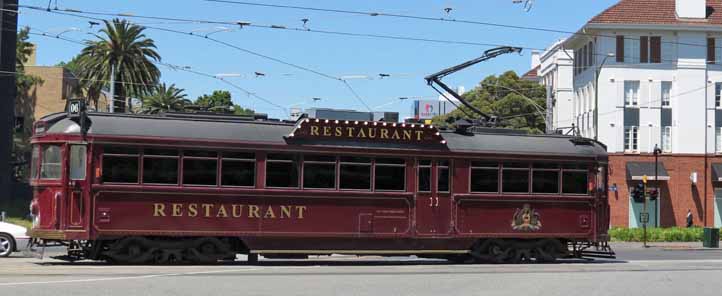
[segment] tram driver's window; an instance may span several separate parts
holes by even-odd
[[[525,163],[503,163],[502,172],[502,193],[529,193],[529,164]]]
[[[418,192],[430,192],[431,190],[431,160],[418,160],[418,171],[417,176]]]
[[[477,161],[472,161],[471,163],[470,192],[491,193],[499,192],[499,162]]]
[[[39,146],[35,145],[34,145],[32,149],[30,179],[34,179],[38,177],[37,173],[38,173],[39,164],[40,160],[39,157],[40,153]]]
[[[102,182],[113,183],[138,183],[139,171],[139,152],[138,148],[128,147],[106,146],[103,148],[102,169]]]
[[[172,149],[161,149],[156,148],[152,149],[145,149],[143,159],[143,183],[150,184],[178,184],[179,154],[178,150]]]
[[[61,175],[61,145],[48,145],[43,147],[42,160],[40,170],[40,179],[60,179]]]
[[[268,154],[266,162],[266,187],[286,187],[297,188],[299,185],[299,177],[298,156],[293,154]]]
[[[335,189],[336,171],[336,157],[332,156],[314,155],[305,155],[303,165],[303,187],[310,189]]]
[[[371,190],[371,174],[372,162],[371,158],[365,157],[342,156],[340,159],[340,182],[339,186],[341,189]]]
[[[375,164],[375,190],[401,191],[405,190],[405,172],[406,168],[404,159],[396,158],[377,158]]]

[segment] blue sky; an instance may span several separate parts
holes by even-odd
[[[370,107],[382,106],[384,111],[398,111],[403,116],[409,116],[411,101],[400,102],[397,97],[434,96],[435,92],[422,81],[426,75],[478,56],[489,47],[352,37],[257,28],[236,29],[232,31],[215,33],[213,37],[238,46],[335,76],[367,76],[375,79],[357,78],[348,81]],[[302,27],[301,19],[309,19],[308,26],[312,29],[439,39],[543,48],[565,35],[563,34],[472,25],[382,17],[360,16],[296,10],[235,5],[193,0],[172,1],[58,0],[58,7],[89,11],[229,21],[244,21],[256,24]],[[177,65],[188,66],[197,71],[211,74],[226,73],[242,74],[244,76],[224,78],[282,106],[365,109],[342,83],[325,78],[198,38],[149,29],[145,34],[154,39],[164,62]],[[395,0],[341,1],[319,0],[247,0],[252,2],[441,17],[445,16],[444,7],[452,7],[450,17],[487,22],[575,31],[590,18],[616,2],[612,0],[579,1],[565,0],[536,0],[533,9],[527,12],[510,0],[441,0],[427,1]],[[217,89],[230,90],[236,103],[276,117],[287,118],[282,110],[251,97],[216,80],[160,66],[163,81],[185,89],[190,99]],[[37,32],[44,31],[56,34],[72,26],[81,30],[64,33],[63,37],[79,40],[91,38],[87,33],[98,28],[90,29],[87,20],[21,8],[19,19],[20,26],[30,26]],[[530,51],[525,51],[521,56],[505,55],[445,78],[448,85],[462,85],[471,90],[484,76],[512,70],[522,73],[529,69]],[[38,45],[37,60],[38,65],[50,65],[69,60],[81,50],[82,46],[48,37],[32,36],[30,40]],[[134,19],[138,23],[184,31],[209,32],[219,25],[188,23],[183,24]],[[44,0],[21,0],[21,4],[47,7],[48,2]],[[392,74],[390,78],[378,79],[378,73]],[[255,78],[254,72],[266,73],[265,77]],[[314,104],[313,97],[323,98]]]

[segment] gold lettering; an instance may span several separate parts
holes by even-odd
[[[423,131],[416,131],[417,139],[419,142],[422,139]]]
[[[264,216],[264,218],[270,218],[275,219],[276,217],[275,213],[273,211],[271,206],[268,206],[268,207]]]
[[[215,205],[209,204],[204,204],[200,205],[202,206],[205,212],[205,217],[210,217],[210,209]]]
[[[249,218],[260,218],[259,210],[260,210],[258,206],[254,205],[249,205]]]
[[[314,136],[319,136],[319,127],[317,126],[311,126],[311,135]]]
[[[381,129],[380,134],[380,138],[383,139],[388,139],[388,130],[386,129]]]
[[[362,138],[366,138],[366,135],[363,128],[360,128],[359,130],[359,134],[358,132],[357,137]]]
[[[238,218],[242,216],[243,207],[245,206],[241,205],[238,205],[234,204],[233,206],[232,204],[232,214],[234,218]]]
[[[290,218],[291,216],[291,207],[289,206],[281,206],[281,214],[280,218]]]
[[[182,204],[178,204],[174,203],[173,205],[172,203],[172,216],[174,217],[178,217],[182,216]]]
[[[323,129],[323,136],[331,136],[331,128],[327,126],[324,126]]]
[[[224,205],[222,204],[221,204],[219,209],[218,210],[216,217],[222,217],[226,218],[228,217],[227,212]]]
[[[340,136],[342,135],[342,128],[340,127],[336,127],[335,130],[335,136],[339,137]]]
[[[297,218],[299,219],[303,219],[304,217],[304,211],[308,208],[305,206],[297,206],[298,216]]]
[[[409,130],[404,130],[403,133],[403,140],[411,140],[412,138],[412,132]]]
[[[191,217],[196,217],[198,213],[197,210],[197,204],[189,204],[188,207],[188,216]]]
[[[153,216],[155,217],[162,216],[166,216],[165,211],[164,213],[165,207],[165,205],[161,203],[154,203],[154,212]]]
[[[391,137],[392,139],[396,139],[396,140],[400,139],[400,134],[399,136],[398,130],[394,130],[394,131]]]
[[[368,134],[369,138],[376,138],[376,129],[372,128],[369,128],[369,132]]]
[[[348,137],[353,137],[353,133],[355,129],[356,128],[351,127],[347,127],[348,135]]]

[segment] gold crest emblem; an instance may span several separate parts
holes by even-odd
[[[530,207],[530,204],[524,204],[522,209],[517,209],[513,217],[512,221],[511,226],[513,230],[526,231],[537,231],[541,229],[542,225],[540,221],[540,216],[538,212]]]

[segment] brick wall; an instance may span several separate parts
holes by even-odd
[[[714,222],[714,186],[722,186],[719,182],[712,182],[711,163],[722,163],[722,157],[711,155],[708,158],[707,174],[705,175],[704,165],[705,159],[703,155],[661,155],[658,160],[663,163],[670,177],[669,181],[660,181],[659,212],[660,226],[664,227],[679,226],[685,226],[687,210],[691,209],[695,225],[700,226],[705,224],[704,219],[706,215],[706,226],[712,226]],[[609,192],[612,226],[625,227],[629,225],[629,187],[635,186],[639,181],[627,180],[626,163],[631,161],[640,162],[654,162],[654,156],[650,154],[631,155],[617,154],[610,154],[609,185],[616,184],[617,192]],[[695,170],[698,176],[696,185],[691,184],[690,175]],[[654,186],[654,181],[649,181],[649,185]],[[705,184],[707,193],[705,199]]]

